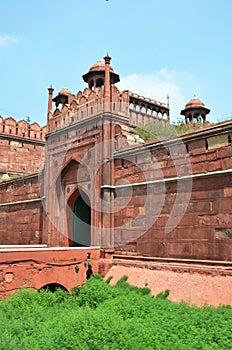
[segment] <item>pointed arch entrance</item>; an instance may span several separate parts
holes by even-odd
[[[76,160],[72,159],[64,168],[57,180],[57,195],[60,212],[59,210],[60,215],[64,214],[64,225],[67,229],[65,232],[65,246],[84,247],[91,246],[91,203],[88,195],[78,187],[78,181],[83,186],[87,187],[90,182],[90,178],[87,167],[83,164],[78,163]]]
[[[90,246],[91,244],[91,209],[89,197],[83,192],[81,192],[79,196],[77,198],[74,204],[73,213],[72,238],[71,236],[70,239],[70,245],[72,246],[81,247]]]

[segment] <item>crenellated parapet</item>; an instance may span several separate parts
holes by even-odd
[[[54,111],[50,111],[48,117],[48,128],[49,132],[72,124],[86,119],[94,116],[103,112],[104,110],[104,86],[91,90],[90,88],[86,88],[82,91],[80,91],[75,95],[69,94],[65,100],[60,93],[52,100],[56,102],[56,107]],[[110,89],[111,93],[111,102],[109,107],[109,111],[113,113],[117,113],[122,114],[127,117],[129,123],[129,92],[126,90],[121,92],[115,85],[111,85]]]
[[[37,122],[31,123],[31,124],[24,120],[16,121],[14,118],[10,117],[4,118],[0,115],[0,135],[4,135],[14,137],[28,139],[33,140],[44,141],[47,130],[47,126],[46,126],[41,127]]]
[[[93,91],[87,87],[84,91],[80,91],[75,95],[71,94],[68,89],[62,89],[58,94],[52,101],[56,103],[56,107],[54,111],[50,111],[48,115],[48,131],[50,132],[59,128],[63,128],[80,120],[86,119],[92,115],[102,111],[103,109],[103,88],[97,88]],[[66,95],[64,95],[64,90],[66,90]]]
[[[31,124],[24,120],[16,121],[13,117],[4,118],[0,116],[0,145],[1,149],[0,168],[0,182],[3,181],[20,176],[36,173],[40,170],[42,156],[45,143],[45,137],[47,130],[47,126],[41,127],[37,122],[31,123]]]
[[[110,57],[106,56],[104,61],[99,61],[89,68],[89,72],[83,75],[83,79],[89,85],[82,91],[80,91],[76,94],[71,93],[67,88],[63,88],[53,99],[52,95],[54,90],[52,87],[48,88],[49,93],[48,108],[48,133],[55,130],[83,120],[104,112],[109,112],[123,116],[131,126],[145,125],[155,119],[165,122],[169,122],[169,107],[167,104],[133,93],[128,90],[120,91],[115,84],[120,81],[119,75],[115,73],[112,67],[104,62],[110,62]],[[55,109],[52,111],[52,102],[55,102]],[[108,72],[106,75],[106,67],[108,67]],[[108,75],[108,82],[105,80]]]

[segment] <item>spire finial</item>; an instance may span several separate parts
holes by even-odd
[[[49,89],[48,87],[49,94],[52,94],[54,90],[52,86],[52,85],[51,83]]]
[[[108,51],[107,54],[104,58],[105,62],[105,64],[110,64],[111,58],[108,54]]]

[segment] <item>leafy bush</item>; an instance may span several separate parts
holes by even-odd
[[[114,276],[109,276],[105,281],[108,285],[111,281],[113,277]]]
[[[86,282],[81,289],[78,296],[77,302],[79,306],[88,306],[92,308],[96,308],[99,304],[115,296],[115,289],[111,286],[103,281],[102,277],[98,274],[94,274],[91,278],[92,279],[87,280]]]
[[[169,290],[165,290],[165,292],[162,292],[157,295],[156,296],[157,299],[167,299],[167,298],[169,295],[170,291]]]
[[[154,297],[150,294],[148,288],[142,289],[128,285],[126,275],[114,286],[105,283],[100,275],[94,275],[83,286],[69,293],[59,289],[52,293],[46,290],[38,292],[31,290],[22,290],[8,298],[0,301],[0,350],[89,350],[116,350],[120,349],[127,350],[152,350],[156,349],[163,350],[203,350],[232,349],[232,308],[228,306],[222,306],[215,308],[207,306],[203,308],[191,307],[185,303],[176,304],[166,299],[168,290]]]
[[[148,287],[140,288],[136,286],[133,286],[127,283],[128,276],[122,276],[122,278],[117,281],[116,286],[115,285],[116,291],[119,287],[121,290],[120,289],[120,294],[122,294],[134,291],[135,292],[139,293],[137,294],[145,295],[150,293],[150,289]]]

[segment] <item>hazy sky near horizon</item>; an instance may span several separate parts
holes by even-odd
[[[52,84],[56,93],[64,87],[68,87],[75,94],[86,86],[82,79],[82,75],[87,72],[91,65],[104,57],[108,51],[112,59],[111,64],[116,72],[120,75],[121,81],[117,86],[121,89],[129,89],[134,92],[166,102],[166,95],[170,95],[171,121],[177,121],[180,111],[194,95],[203,100],[211,112],[208,118],[211,122],[232,118],[232,85],[232,0],[168,0],[164,1],[150,0],[65,0],[13,0],[0,2],[0,114],[4,117],[12,116],[17,120],[29,117],[31,121],[44,125],[46,121],[48,87]]]

